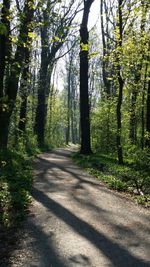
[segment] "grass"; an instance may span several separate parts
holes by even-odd
[[[25,154],[18,152],[9,150],[7,151],[0,152],[0,224],[8,228],[15,225],[19,224],[24,218],[29,204],[31,200],[30,193],[32,185],[32,172],[31,159]]]
[[[132,163],[127,162],[123,165],[119,165],[116,159],[111,156],[103,154],[97,153],[93,154],[89,156],[85,156],[75,152],[72,156],[73,160],[80,166],[88,171],[89,173],[105,183],[106,183],[109,188],[122,192],[127,192],[133,195],[138,203],[146,206],[150,206],[150,178],[148,168],[143,170],[140,165],[138,166]]]

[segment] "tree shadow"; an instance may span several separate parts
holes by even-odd
[[[58,253],[55,247],[55,243],[53,240],[53,233],[48,234],[44,233],[44,232],[40,226],[35,224],[32,219],[29,219],[27,223],[27,225],[26,232],[27,230],[30,237],[31,238],[32,236],[32,244],[29,244],[30,250],[31,248],[35,256],[36,254],[37,256],[35,264],[34,261],[36,259],[31,259],[28,257],[26,260],[25,266],[34,266],[47,267],[51,266],[56,267],[67,267],[69,266],[65,263],[65,259],[61,256]],[[30,264],[34,263],[33,264],[33,265]],[[29,261],[29,265],[28,263]]]
[[[34,188],[33,195],[33,197],[50,211],[68,225],[72,228],[72,230],[76,232],[83,237],[89,241],[107,257],[111,262],[113,267],[150,267],[149,263],[142,260],[142,259],[138,258],[133,255],[126,249],[124,247],[113,241],[102,233],[98,232],[94,227],[90,225],[86,222],[79,218],[71,212],[55,201],[51,199],[47,196],[41,191],[37,189]]]
[[[92,226],[83,220],[79,218],[74,214],[55,201],[49,198],[45,193],[48,192],[60,192],[67,191],[66,185],[62,186],[63,183],[58,183],[65,178],[61,177],[57,171],[62,171],[70,174],[75,181],[74,188],[78,194],[78,190],[84,190],[85,195],[88,193],[84,185],[89,185],[94,187],[109,194],[111,192],[97,181],[92,180],[88,174],[80,175],[80,168],[74,166],[73,163],[66,161],[61,165],[58,160],[57,163],[38,157],[35,163],[37,182],[41,183],[41,189],[38,185],[39,190],[35,188],[33,190],[33,197],[55,215],[72,228],[72,230],[88,240],[106,256],[112,263],[110,266],[119,267],[150,267],[150,263],[146,262],[138,257],[134,256],[125,248],[118,244],[119,240],[113,241],[104,234],[99,232]],[[89,258],[81,254],[79,254],[69,258],[70,264],[66,263],[63,257],[58,254],[57,247],[52,241],[53,238],[44,233],[41,227],[37,225],[31,220],[28,221],[31,232],[30,233],[34,240],[32,245],[39,256],[39,261],[37,264],[33,262],[30,267],[38,266],[43,267],[50,267],[50,263],[54,267],[67,267],[71,265],[79,264],[82,266],[90,266],[91,263]],[[82,203],[86,206],[90,205],[90,209],[100,214],[103,220],[109,220],[112,226],[113,230],[120,233],[120,238],[126,235],[130,235],[133,237],[134,233],[123,226],[113,224],[113,220],[111,220],[111,211],[108,217],[108,211],[87,202],[88,203]],[[3,267],[11,266],[9,259],[13,253],[14,247],[7,256],[5,263],[0,266]],[[70,155],[70,151],[66,153],[59,151],[56,153],[56,158],[62,159],[62,157],[67,157]],[[131,245],[136,247],[141,240],[139,238],[136,243],[131,242]],[[17,246],[19,246],[19,240],[17,237],[15,240]],[[145,220],[149,221],[149,216],[145,215]],[[47,177],[49,176],[49,171],[50,169],[51,178]],[[51,152],[48,156],[49,157],[53,156]],[[41,190],[44,190],[44,194]]]
[[[70,167],[70,162],[64,163],[63,162],[63,166],[57,162],[58,163],[53,162],[53,161],[51,162],[47,160],[42,158],[38,158],[38,162],[36,162],[36,169],[37,173],[39,170],[39,174],[36,174],[36,176],[42,178],[43,180],[48,170],[51,169],[51,170],[55,169],[55,168],[60,170],[64,172],[68,172],[74,178],[78,181],[78,185],[83,183],[84,184],[88,184],[96,187],[100,187],[102,190],[107,191],[109,190],[107,189],[106,188],[105,190],[104,185],[100,184],[100,182],[95,179],[95,181],[93,181],[93,177],[91,176],[87,173],[87,175],[84,171],[81,176],[79,173],[79,172],[83,171],[79,168],[74,168],[74,171],[71,170],[73,170],[72,165]],[[42,172],[41,169],[41,162],[43,166]],[[62,179],[60,178],[62,177],[58,176],[59,179]],[[56,171],[55,174],[56,176]],[[50,184],[51,186],[51,181]],[[82,175],[82,179],[81,177]]]
[[[87,196],[88,192],[86,189],[85,185],[88,185],[94,187],[98,190],[105,192],[110,195],[110,190],[106,188],[97,181],[92,180],[92,179],[89,175],[82,171],[71,162],[66,160],[62,163],[63,155],[66,159],[66,154],[58,152],[56,155],[57,161],[49,160],[41,158],[37,159],[39,160],[40,169],[41,171],[41,166],[44,166],[44,171],[42,175],[43,185],[46,184],[44,188],[47,188],[46,192],[57,192],[59,193],[64,192],[68,192],[68,187],[65,182],[63,185],[63,179],[66,179],[67,172],[71,175],[71,179],[75,179],[75,184],[70,186],[75,190],[70,192],[71,196],[77,201],[85,207],[87,207],[92,210],[96,213],[100,214],[101,220],[109,222],[110,225],[116,235],[114,238],[116,241],[114,247],[116,252],[116,243],[119,248],[123,247],[117,243],[126,235],[129,247],[137,247],[141,244],[148,245],[146,242],[137,236],[136,237],[136,233],[129,228],[123,225],[115,225],[111,217],[111,210],[109,216],[107,210],[105,210],[100,207],[88,202],[86,198],[84,202],[83,199],[78,199],[81,192]],[[122,266],[149,266],[148,263],[141,260],[133,256],[127,249],[123,248],[123,257],[129,259],[129,265],[119,265]],[[125,198],[121,196],[117,193],[111,191],[117,198],[119,197],[124,200]],[[64,177],[61,177],[61,173],[58,172],[64,172]],[[49,176],[49,169],[51,172],[51,179]],[[131,235],[134,239],[133,243],[130,237]],[[39,177],[41,180],[41,172]],[[111,241],[113,245],[115,243]],[[118,264],[113,266],[119,266]],[[49,158],[51,159],[52,154]],[[61,156],[58,158],[57,156]],[[60,163],[59,161],[60,158]],[[106,251],[107,253],[107,248]]]
[[[32,218],[29,217],[27,221],[25,223],[23,227],[23,229],[18,230],[18,234],[14,233],[11,233],[12,237],[11,236],[12,240],[11,246],[7,248],[7,253],[6,257],[1,259],[1,256],[0,259],[0,266],[3,267],[10,267],[12,266],[12,262],[19,262],[17,266],[28,267],[38,267],[36,266],[43,267],[69,267],[62,256],[59,255],[56,249],[56,247],[53,241],[53,233],[48,234],[44,233],[44,232],[40,226],[35,224]],[[28,243],[27,242],[24,246],[23,240],[25,239]],[[26,252],[22,254],[23,250],[28,251]],[[17,255],[15,255],[15,250],[17,251]],[[32,254],[29,252],[32,251]],[[36,254],[36,259],[35,257]]]
[[[150,247],[150,239],[149,241],[143,238],[140,234],[141,233],[145,233],[145,236],[150,236],[150,228],[148,228],[145,224],[138,221],[134,222],[134,225],[130,225],[128,222],[129,226],[123,225],[120,223],[119,225],[119,222],[115,224],[114,222],[114,218],[113,216],[115,213],[101,207],[89,200],[89,196],[88,198],[85,191],[81,193],[76,192],[73,196],[74,200],[84,209],[82,210],[88,210],[91,214],[92,218],[96,220],[100,220],[103,224],[108,223],[109,223],[109,227],[110,227],[114,234],[114,238],[120,241],[121,240],[126,240],[128,247],[140,247],[138,246],[143,245],[146,247]],[[122,214],[117,212],[116,215],[122,217]]]
[[[66,189],[66,184],[62,184],[56,183],[56,178],[58,178],[59,182],[61,178],[64,179],[60,175],[58,170],[68,173],[72,176],[72,178],[76,180],[76,185],[75,183],[74,189],[83,189],[84,185],[90,185],[94,187],[101,192],[104,192],[108,194],[111,192],[118,202],[118,197],[122,200],[127,202],[134,207],[135,203],[129,198],[125,195],[123,195],[120,193],[105,187],[105,185],[95,178],[95,179],[90,175],[81,169],[77,166],[75,166],[71,160],[64,162],[62,167],[62,163],[46,160],[46,159],[38,157],[38,161],[35,165],[35,169],[39,170],[40,172],[36,176],[42,180],[43,180],[43,185],[48,192],[63,192],[69,188],[67,187]],[[59,155],[61,160],[62,159],[62,155],[65,157],[69,157],[70,153],[70,152],[66,154],[66,153],[60,150],[61,151],[56,151],[56,156]],[[145,219],[146,226],[148,221],[149,222],[150,218],[149,214],[144,213],[142,216],[143,222]],[[51,170],[51,179],[47,178],[46,177],[48,170]],[[43,166],[43,170],[41,173],[41,166]],[[55,167],[58,171],[58,174],[55,170]],[[51,158],[52,154],[48,154]],[[139,213],[138,212],[137,217],[139,217]],[[45,186],[44,184],[45,182],[46,184]]]

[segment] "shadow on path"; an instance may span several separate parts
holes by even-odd
[[[33,193],[33,197],[55,215],[63,221],[68,225],[76,232],[89,241],[105,255],[112,263],[114,267],[150,267],[150,264],[134,256],[127,250],[123,247],[116,243],[111,240],[103,234],[99,232],[87,223],[72,213],[55,201],[51,199],[47,196],[41,191],[37,189],[34,189]]]
[[[33,264],[34,265],[25,265],[28,267],[38,267],[36,266],[45,267],[51,267],[49,266],[56,267],[68,267],[68,266],[65,262],[64,258],[60,256],[57,252],[55,248],[55,245],[53,241],[53,233],[52,233],[48,235],[45,233],[44,232],[40,226],[35,224],[31,219],[28,223],[29,233],[32,236],[33,240],[32,247],[36,254],[38,253],[36,261],[34,262],[35,259],[32,260]]]

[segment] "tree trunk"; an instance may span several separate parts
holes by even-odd
[[[4,103],[2,103],[0,110],[0,126],[1,124],[3,130],[0,133],[0,147],[2,148],[6,148],[8,143],[8,133],[11,115],[15,104],[18,88],[18,83],[20,75],[22,64],[23,66],[25,51],[25,47],[29,45],[29,39],[30,39],[28,35],[29,27],[33,18],[34,10],[33,6],[31,4],[31,0],[26,0],[23,12],[24,15],[21,22],[20,26],[19,41],[20,41],[16,51],[14,59],[11,65],[10,75],[9,75],[5,91],[5,99],[6,99]],[[7,108],[4,108],[4,104],[5,106]]]
[[[109,80],[108,79],[108,71],[107,73],[108,65],[108,59],[106,59],[106,56],[108,56],[108,52],[107,49],[108,45],[108,43],[106,48],[106,44],[105,38],[104,21],[104,12],[106,13],[106,9],[105,11],[103,11],[103,6],[104,2],[105,1],[101,0],[100,8],[101,18],[101,26],[102,36],[103,52],[102,69],[102,71],[104,87],[105,88],[104,91],[106,94],[106,98],[109,98],[110,96],[111,88],[111,84]],[[106,23],[108,23],[108,20],[106,20]],[[105,33],[108,35],[109,35],[108,32]],[[107,30],[108,30],[108,24],[107,26]]]
[[[0,128],[1,126],[0,133],[0,148],[3,149],[7,148],[8,138],[9,122],[10,117],[9,116],[8,112],[7,111],[3,112],[5,111],[1,112],[0,117]]]
[[[87,154],[87,155],[92,153],[91,147],[90,132],[90,121],[89,102],[88,81],[88,55],[89,45],[88,40],[89,42],[89,36],[87,27],[90,8],[93,2],[93,0],[87,0],[84,4],[84,8],[82,22],[80,28],[80,115],[81,135],[81,148],[80,153],[83,154]]]
[[[145,130],[145,100],[146,90],[147,82],[148,68],[148,64],[147,62],[145,69],[144,82],[143,86],[142,99],[142,103],[141,107],[142,105],[141,118],[141,145],[142,149],[144,149],[145,143],[145,136],[144,138]]]
[[[9,119],[8,112],[8,107],[6,101],[2,98],[5,96],[4,93],[4,79],[6,64],[6,60],[8,53],[9,42],[10,24],[9,19],[10,1],[8,0],[3,0],[3,3],[1,13],[1,22],[4,27],[5,27],[5,31],[4,33],[0,35],[0,129],[0,148],[5,148],[7,147],[8,137],[8,123]]]
[[[67,121],[66,136],[66,142],[67,146],[70,140],[70,128],[71,130],[70,126],[71,112],[71,107],[72,109],[71,104],[71,66],[72,68],[71,63],[72,63],[70,60],[69,65],[68,73],[67,86],[68,91],[67,94],[68,94],[67,97]]]
[[[148,82],[147,98],[147,109],[146,124],[146,130],[147,134],[146,143],[146,148],[147,146],[150,150],[150,79]]]
[[[119,164],[123,164],[123,154],[122,150],[121,137],[122,124],[121,121],[122,117],[121,112],[122,101],[123,93],[123,84],[124,86],[122,78],[119,75],[118,79],[119,83],[119,93],[118,97],[117,110],[117,144],[118,160]]]
[[[72,100],[71,103],[72,108],[71,109],[72,113],[71,111],[71,120],[72,136],[72,140],[73,144],[76,144],[78,140],[78,136],[77,125],[78,125],[77,118],[77,113],[76,98],[76,88],[74,82],[74,73],[72,73],[71,80],[72,95],[71,100]]]
[[[18,126],[19,134],[21,134],[25,132],[26,123],[27,107],[27,94],[24,94],[22,97],[20,111],[20,117]]]
[[[2,8],[1,13],[1,24],[5,27],[4,29],[4,33],[2,34],[0,34],[0,98],[4,97],[3,96],[3,86],[4,78],[6,63],[6,58],[8,54],[9,41],[10,27],[9,16],[10,4],[10,0],[3,0]],[[1,98],[0,100],[1,102]]]
[[[28,47],[26,47],[25,58],[24,63],[24,67],[22,75],[21,92],[21,100],[20,117],[18,127],[19,132],[20,134],[25,132],[26,123],[27,119],[27,101],[29,86],[29,67],[30,55],[30,51]]]
[[[37,136],[39,147],[43,147],[45,144],[45,131],[46,113],[46,88],[45,81],[47,81],[47,77],[48,65],[45,61],[45,57],[41,57],[41,63],[40,78],[38,90],[38,102],[36,111],[35,124],[35,132]]]
[[[121,110],[123,94],[123,90],[124,82],[122,78],[121,71],[121,65],[119,57],[119,55],[117,57],[118,64],[117,69],[117,73],[119,88],[118,100],[117,105],[117,136],[116,140],[117,142],[117,146],[118,160],[119,164],[123,164],[123,154],[122,150],[121,135],[122,125],[121,118],[122,120]],[[122,0],[119,0],[119,20],[118,24],[119,32],[118,44],[118,48],[123,48],[122,47],[122,36],[123,32],[122,27],[123,29],[122,22]],[[120,53],[120,50],[122,49],[119,49],[119,52],[116,53]]]
[[[144,148],[144,139],[145,125],[145,114],[144,110],[145,102],[145,90],[143,90],[142,95],[142,105],[141,120],[141,146],[143,150]]]
[[[132,144],[136,144],[137,139],[136,130],[136,111],[135,113],[136,105],[137,93],[134,89],[132,92],[131,99],[130,117],[130,129],[129,136],[131,143]]]

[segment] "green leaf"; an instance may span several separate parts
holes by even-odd
[[[5,35],[6,37],[7,33],[7,29],[6,26],[2,23],[0,23],[0,35]]]
[[[89,44],[80,43],[82,44],[80,44],[81,46],[81,50],[84,51],[88,51],[89,49]]]

